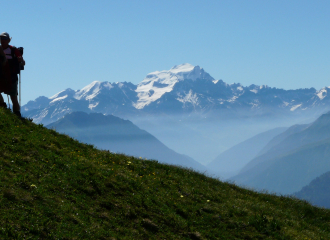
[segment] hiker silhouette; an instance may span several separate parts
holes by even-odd
[[[20,107],[17,96],[18,94],[18,75],[20,72],[20,65],[24,66],[25,62],[20,51],[15,47],[9,45],[11,38],[7,31],[0,34],[1,41],[0,58],[1,63],[0,78],[0,107],[7,107],[6,103],[5,103],[1,93],[4,93],[10,96],[11,100],[13,104],[13,111],[17,116],[21,117]]]

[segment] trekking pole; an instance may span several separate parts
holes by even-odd
[[[19,73],[19,111],[21,111],[21,70]]]
[[[21,71],[24,70],[24,62],[22,62],[20,63],[19,72],[19,110],[21,113]],[[23,49],[21,46],[20,50],[21,48],[21,52],[23,55]]]

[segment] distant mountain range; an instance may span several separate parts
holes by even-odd
[[[84,143],[92,144],[101,149],[109,150],[113,152],[122,153],[138,157],[157,160],[160,162],[174,165],[178,165],[191,168],[202,172],[206,171],[206,167],[187,156],[175,152],[167,147],[152,135],[136,126],[131,122],[111,115],[107,116],[99,113],[92,113],[88,114],[83,112],[74,112],[67,115],[61,119],[47,126],[49,128],[54,129],[59,132],[64,133]]]
[[[216,80],[201,67],[188,64],[181,64],[168,70],[149,73],[143,81],[136,85],[129,82],[119,82],[113,83],[95,81],[80,90],[65,89],[51,97],[42,96],[22,106],[22,114],[32,119],[37,123],[49,124],[60,119],[69,113],[80,111],[88,113],[101,113],[107,115],[112,115],[129,120],[142,129],[147,131],[173,150],[190,156],[204,164],[213,160],[222,152],[243,141],[265,131],[279,127],[287,127],[296,123],[304,123],[313,121],[323,113],[330,109],[330,96],[326,95],[330,88],[326,87],[318,91],[313,88],[308,89],[286,90],[258,85],[243,86],[238,83],[228,84],[221,80]]]
[[[330,98],[327,94],[330,88],[326,87],[318,91],[313,88],[308,89],[286,90],[264,86],[251,85],[246,87],[238,83],[228,84],[221,80],[216,80],[200,67],[187,64],[181,64],[167,71],[158,71],[149,73],[143,81],[137,85],[127,82],[120,82],[114,83],[94,81],[89,85],[80,90],[73,90],[69,88],[60,92],[49,98],[42,96],[33,101],[29,102],[21,108],[24,115],[33,118],[34,122],[47,124],[56,121],[68,113],[76,111],[93,112],[99,112],[108,115],[112,114],[121,117],[135,117],[146,115],[164,114],[168,115],[183,114],[197,114],[206,117],[237,117],[257,115],[272,115],[279,112],[296,113],[330,105]]]
[[[243,168],[240,173],[232,178],[236,183],[260,190],[263,189],[273,192],[284,194],[291,194],[298,191],[303,187],[310,183],[315,178],[330,170],[330,112],[323,115],[311,124],[307,125],[295,125],[276,137],[265,146],[264,149]]]

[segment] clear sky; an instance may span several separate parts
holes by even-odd
[[[22,74],[22,104],[43,95],[49,97],[66,88],[79,89],[96,80],[101,81],[118,82],[127,81],[136,84],[142,81],[147,73],[159,70],[167,70],[176,65],[184,63],[198,65],[216,79],[221,79],[228,83],[240,83],[245,86],[252,84],[288,89],[307,88],[313,87],[319,90],[325,86],[330,86],[330,0],[140,0],[28,0],[15,0],[2,3],[0,32],[7,31],[12,37],[12,45],[25,47],[24,57],[26,61],[26,69]]]

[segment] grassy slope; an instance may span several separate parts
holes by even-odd
[[[6,110],[0,109],[0,239],[158,239],[330,239],[330,211],[314,207],[305,202],[290,198],[273,196],[269,194],[261,194],[240,188],[232,184],[224,183],[187,169],[162,164],[98,150],[92,146],[82,144],[68,137],[29,122],[20,120]]]

